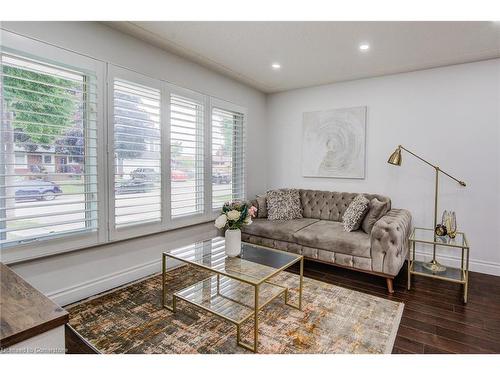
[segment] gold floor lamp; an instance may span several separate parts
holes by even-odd
[[[391,154],[388,160],[388,163],[397,166],[401,166],[402,160],[401,151],[404,150],[415,157],[427,164],[435,169],[435,189],[434,212],[434,230],[437,225],[438,193],[439,173],[440,172],[459,183],[461,186],[465,187],[466,183],[457,179],[446,172],[440,169],[440,167],[432,164],[426,160],[411,151],[400,145],[399,145],[395,151]],[[436,243],[433,246],[433,260],[430,262],[424,264],[424,268],[425,267],[433,272],[444,272],[447,268],[440,264],[436,260]],[[434,243],[436,239],[436,234],[434,234]]]

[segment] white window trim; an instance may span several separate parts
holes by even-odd
[[[161,170],[162,174],[161,183],[161,220],[157,222],[148,223],[125,226],[120,228],[115,228],[115,195],[114,148],[114,81],[116,78],[125,80],[130,82],[160,90],[161,96],[160,119],[160,131],[162,144],[165,139],[166,119],[164,103],[165,103],[165,92],[163,82],[120,67],[108,63],[108,75],[107,77],[108,97],[107,145],[108,185],[108,210],[109,214],[108,225],[109,237],[110,241],[115,241],[155,233],[166,230],[166,210],[165,193],[168,189],[169,181],[166,181],[164,176],[167,152],[162,146],[160,150]]]
[[[210,141],[210,154],[209,158],[210,164],[210,176],[212,169],[212,152],[211,148],[212,144],[211,130],[212,126],[212,112],[214,108],[217,108],[241,113],[244,119],[243,122],[243,126],[245,129],[248,119],[247,109],[243,107],[227,101],[221,99],[215,98],[211,98],[210,103],[210,109],[209,114],[210,118],[209,122],[210,132],[209,143]],[[210,219],[212,220],[220,215],[220,208],[212,208],[212,183],[210,177],[210,208],[209,212],[211,213]],[[245,165],[243,173],[245,183],[244,186],[244,198],[247,199],[248,195],[247,173],[248,167],[247,169]],[[243,146],[243,152],[246,153],[247,147],[246,142]],[[246,136],[244,141],[247,142]]]
[[[104,91],[105,64],[100,61],[41,42],[6,31],[1,29],[1,50],[32,58],[44,61],[51,61],[56,65],[66,66],[79,70],[92,72],[96,77],[97,83],[97,119],[96,123],[97,141],[97,160],[103,160],[105,143],[104,120],[105,106]],[[33,240],[16,245],[2,247],[0,253],[1,261],[7,263],[17,262],[93,246],[106,242],[107,237],[106,230],[102,229],[107,221],[107,209],[105,204],[106,194],[106,166],[102,163],[98,163],[97,170],[98,218],[98,231],[60,235],[55,234],[53,239]]]

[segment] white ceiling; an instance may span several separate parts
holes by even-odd
[[[177,22],[163,21],[159,22],[106,22],[107,25],[174,53],[185,57],[267,93],[276,92],[310,86],[422,69],[500,57],[500,23],[496,22]],[[364,53],[357,48],[361,42],[368,42],[372,48]],[[278,72],[270,67],[272,62],[279,62],[282,67]]]

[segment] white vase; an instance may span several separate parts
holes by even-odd
[[[241,251],[241,233],[240,229],[227,229],[225,232],[225,250],[226,254],[230,257],[235,257],[239,255]]]

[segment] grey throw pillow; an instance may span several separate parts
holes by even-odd
[[[390,207],[390,202],[383,202],[377,199],[378,198],[373,198],[370,202],[369,206],[369,210],[364,219],[362,223],[362,228],[365,233],[370,234],[373,227],[376,222],[384,215],[389,211]]]
[[[258,209],[257,214],[257,218],[265,218],[268,216],[267,205],[267,196],[265,195],[259,195],[256,197],[257,203],[257,207]]]
[[[369,209],[369,205],[370,201],[362,195],[357,195],[351,202],[344,213],[343,218],[344,231],[348,232],[355,231],[360,227],[365,216]]]
[[[299,191],[296,189],[281,189],[279,190],[272,190],[267,192],[267,208],[268,220],[289,220],[298,218],[302,218],[302,214]]]

